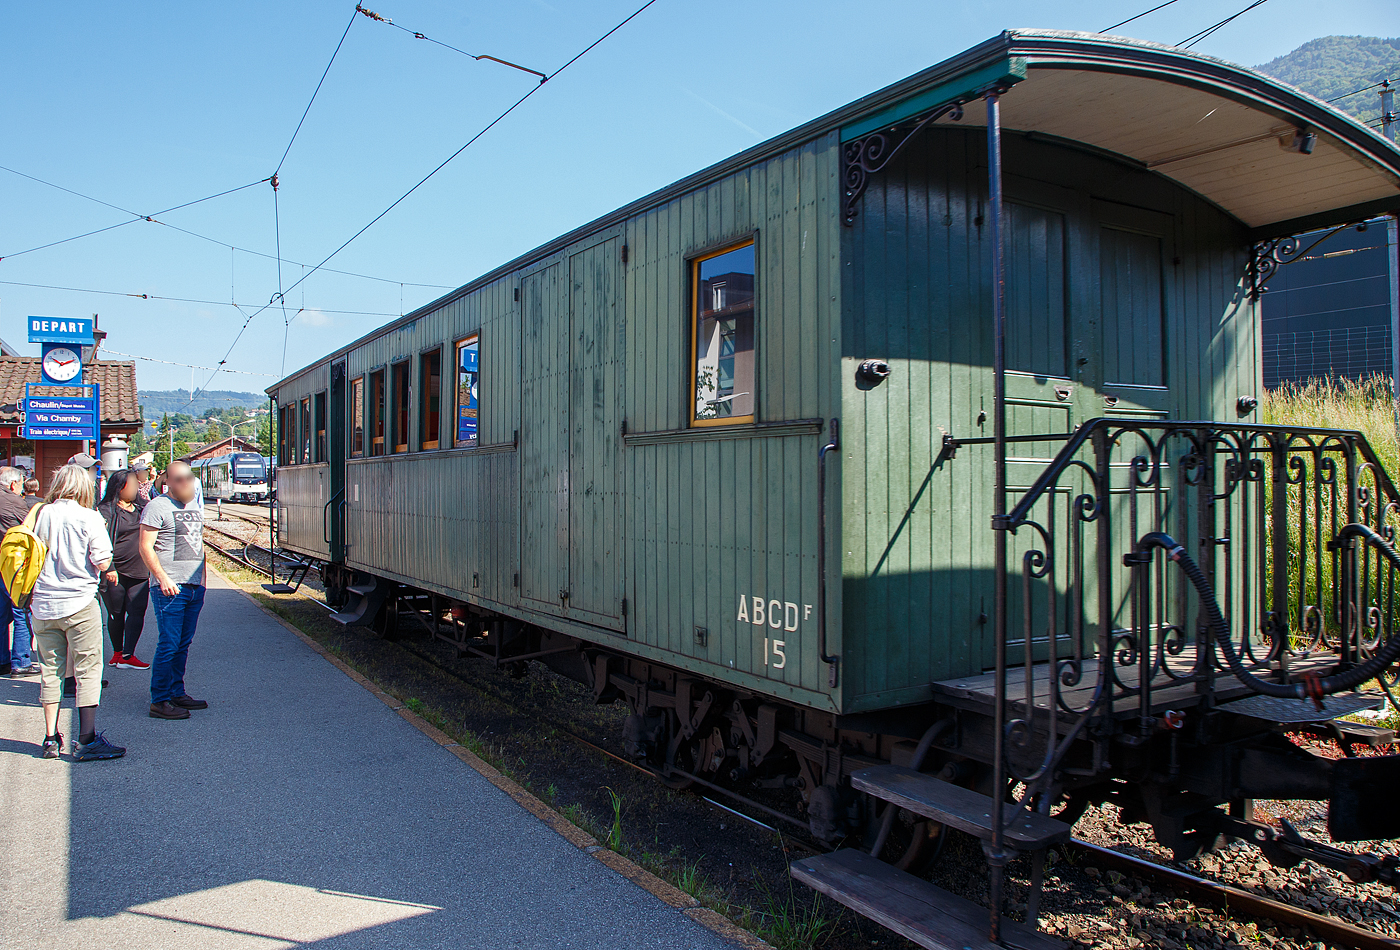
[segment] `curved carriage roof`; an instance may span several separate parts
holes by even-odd
[[[1011,30],[921,72],[659,190],[517,258],[312,364],[317,364],[565,247],[592,233],[838,128],[845,142],[915,118],[952,99],[973,99],[992,85],[1008,89],[1001,100],[1003,128],[1086,147],[1173,180],[1241,221],[1256,240],[1400,211],[1400,149],[1349,116],[1298,89],[1250,69],[1185,50],[1121,37],[1076,32]],[[959,124],[984,124],[984,111],[970,101]],[[1310,154],[1296,147],[1305,136],[1312,136]]]

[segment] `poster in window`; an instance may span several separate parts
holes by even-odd
[[[479,340],[474,337],[458,346],[458,361],[457,404],[458,410],[456,439],[459,445],[476,445],[478,437],[478,420]]]

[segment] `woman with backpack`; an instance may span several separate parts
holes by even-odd
[[[96,598],[99,581],[112,561],[112,547],[103,517],[93,509],[94,483],[89,472],[79,465],[67,464],[56,473],[44,504],[33,509],[33,534],[48,549],[29,601],[34,639],[39,652],[41,668],[40,697],[46,727],[41,751],[45,758],[58,758],[64,737],[57,731],[65,665],[71,656],[76,683],[76,701],[80,721],[78,741],[70,746],[74,760],[111,759],[124,755],[126,750],[109,742],[95,727],[97,705],[100,699],[103,658],[102,619]]]
[[[139,494],[141,484],[135,471],[123,468],[109,477],[103,498],[96,508],[104,520],[112,547],[113,557],[100,589],[107,614],[107,627],[113,650],[110,665],[117,668],[147,670],[150,666],[135,656],[136,645],[142,633],[149,595],[149,572],[140,555],[140,519],[144,506]]]

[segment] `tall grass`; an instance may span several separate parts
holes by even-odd
[[[1288,383],[1265,395],[1261,408],[1262,422],[1271,425],[1359,431],[1364,436],[1392,481],[1400,474],[1400,437],[1397,433],[1396,405],[1390,377],[1378,373],[1360,380],[1315,378],[1302,383]],[[1312,539],[1313,550],[1302,551],[1301,526],[1305,520],[1322,517],[1323,541],[1345,523],[1340,511],[1335,524],[1325,508],[1317,513],[1304,509],[1303,492],[1290,489],[1288,508],[1289,553],[1290,625],[1295,632],[1294,647],[1304,647],[1306,638],[1298,637],[1304,619],[1298,615],[1299,585],[1306,587],[1301,599],[1320,608],[1319,620],[1329,632],[1336,632],[1335,565],[1333,554],[1316,550],[1317,538]],[[1367,600],[1375,607],[1384,609],[1387,601],[1395,603],[1395,587],[1367,584]],[[1361,484],[1375,485],[1375,481],[1366,477]],[[1346,482],[1339,471],[1339,483]],[[1308,567],[1299,563],[1306,558]]]
[[[1364,434],[1392,479],[1400,475],[1400,439],[1397,435],[1395,404],[1390,376],[1374,374],[1361,380],[1315,378],[1303,383],[1287,383],[1265,395],[1261,408],[1261,417],[1264,424],[1290,426],[1357,430]]]

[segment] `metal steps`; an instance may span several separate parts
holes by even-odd
[[[992,799],[977,792],[904,767],[883,765],[854,772],[850,779],[854,788],[913,812],[986,840],[992,836]],[[1021,815],[1003,830],[1006,845],[1020,851],[1036,851],[1070,839],[1072,826],[1037,813]],[[1015,813],[1016,804],[1006,803],[1003,813],[1008,816]]]
[[[860,851],[846,849],[797,861],[791,865],[792,877],[921,946],[933,950],[995,950],[998,946],[988,940],[989,916],[987,909],[880,861]],[[1067,944],[1003,917],[1001,924],[1002,946],[1024,950],[1063,950]]]
[[[349,596],[349,601],[343,609],[330,615],[330,619],[347,627],[371,626],[389,593],[389,583],[377,579],[369,583],[347,586],[346,591]]]

